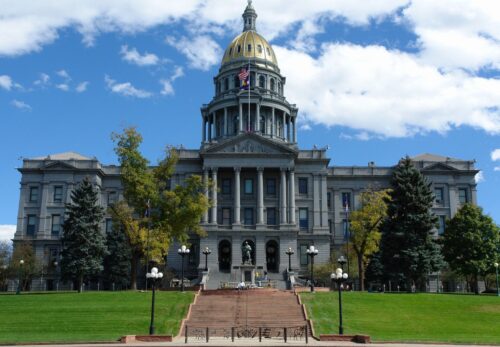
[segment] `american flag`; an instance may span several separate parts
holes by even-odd
[[[239,79],[241,82],[240,90],[241,89],[248,89],[249,87],[249,74],[248,69],[244,68],[243,67],[238,75]]]

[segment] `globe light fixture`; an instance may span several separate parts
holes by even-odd
[[[337,284],[338,289],[339,311],[339,334],[343,336],[343,327],[342,306],[342,293],[343,283],[347,281],[348,279],[348,273],[343,272],[343,268],[337,268],[330,276],[332,282],[336,282]],[[345,263],[345,259],[342,255],[338,260],[339,263],[342,267]]]
[[[19,260],[18,277],[18,286],[16,291],[16,295],[19,295],[21,292],[21,274],[22,268],[24,264],[24,260],[22,259],[20,260]]]
[[[311,259],[311,268],[310,272],[311,284],[310,283],[311,292],[314,292],[314,274],[313,270],[314,264],[314,257],[318,254],[319,250],[315,248],[314,245],[311,245],[307,250],[307,254]]]
[[[211,250],[207,247],[201,252],[205,255],[205,270],[203,271],[208,271],[208,255],[211,254]]]
[[[500,296],[500,292],[499,279],[499,264],[500,263],[496,262],[495,261],[494,266],[496,270],[496,282],[497,292],[497,296]]]
[[[181,266],[181,284],[180,288],[181,292],[184,292],[184,257],[190,253],[190,249],[188,248],[184,245],[182,245],[181,248],[178,249],[178,254],[181,255],[182,259]]]
[[[294,253],[294,251],[290,246],[285,253],[286,254],[288,255],[289,264],[288,269],[289,272],[291,272],[291,257]]]
[[[149,332],[150,335],[154,335],[155,333],[154,319],[155,309],[155,296],[156,282],[161,280],[163,277],[163,273],[158,271],[158,268],[154,267],[151,270],[151,272],[146,274],[146,279],[151,281],[152,285],[151,284],[152,290],[152,299],[151,314],[151,318]]]

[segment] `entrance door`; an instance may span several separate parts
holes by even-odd
[[[278,272],[279,268],[279,247],[277,242],[273,240],[266,242],[266,257],[267,271],[270,272]]]
[[[219,244],[218,251],[219,271],[224,272],[230,272],[231,266],[231,243],[227,240],[222,240]]]

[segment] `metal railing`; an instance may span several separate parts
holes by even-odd
[[[186,324],[184,331],[185,343],[188,343],[189,339],[190,338],[200,342],[204,341],[208,343],[210,339],[216,337],[225,339],[234,342],[239,339],[258,339],[260,343],[264,339],[271,339],[287,341],[304,341],[308,344],[309,330],[307,324],[306,325],[283,327],[264,327],[242,326],[222,328],[212,327],[188,326]]]

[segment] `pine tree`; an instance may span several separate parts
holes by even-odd
[[[117,287],[124,290],[130,283],[130,270],[131,248],[125,232],[121,229],[119,225],[113,225],[112,229],[106,236],[106,243],[108,251],[109,252],[104,261],[105,276],[107,281],[111,284],[113,289]]]
[[[103,258],[107,253],[104,235],[102,234],[100,225],[103,218],[104,212],[102,207],[98,205],[98,193],[94,188],[89,179],[85,178],[75,190],[71,194],[72,202],[66,205],[66,216],[63,226],[61,261],[61,272],[63,278],[78,282],[78,291],[81,292],[83,284],[85,278],[97,276],[103,269]]]
[[[442,258],[438,244],[434,240],[432,234],[433,230],[437,225],[437,217],[432,213],[431,209],[434,199],[430,185],[419,171],[413,165],[408,156],[400,161],[393,174],[391,182],[392,188],[388,202],[388,212],[387,217],[382,226],[381,253],[381,262],[384,268],[385,277],[402,285],[408,290],[413,286],[424,287],[426,275],[439,269],[442,265]]]

